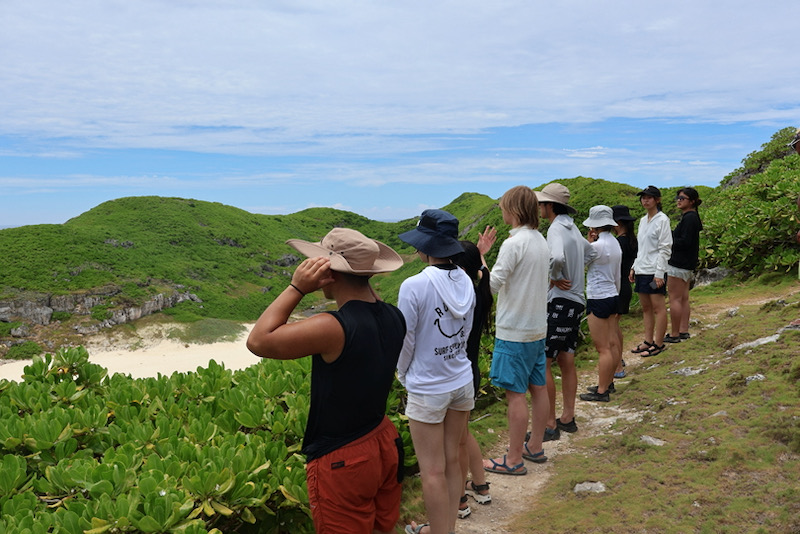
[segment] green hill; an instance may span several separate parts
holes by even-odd
[[[327,208],[314,208],[288,215],[275,216],[255,214],[223,204],[179,198],[131,197],[106,202],[61,225],[38,225],[0,230],[0,257],[4,262],[0,275],[0,313],[12,303],[48,306],[54,296],[89,295],[85,309],[59,310],[52,318],[74,329],[76,324],[99,324],[110,317],[113,311],[138,306],[164,295],[182,294],[181,303],[164,311],[185,322],[206,318],[254,321],[269,302],[288,284],[292,270],[301,257],[284,242],[291,237],[317,241],[334,226],[349,226],[390,245],[410,260],[405,267],[394,273],[376,278],[376,285],[388,301],[394,302],[401,281],[422,269],[411,248],[396,237],[416,224],[415,218],[394,223],[378,222],[350,212]],[[718,188],[697,187],[704,202],[700,212],[706,226],[702,238],[701,262],[708,267],[722,265],[747,274],[790,271],[800,258],[793,237],[800,223],[794,203],[800,191],[800,156],[779,149],[788,127],[743,160],[743,164]],[[581,223],[593,204],[627,204],[636,217],[643,215],[636,195],[638,187],[582,176],[560,180],[572,193],[570,203],[577,208],[576,222]],[[474,240],[487,225],[497,226],[501,242],[508,233],[494,199],[478,193],[464,193],[443,208],[460,218],[462,238]],[[675,225],[680,217],[672,200],[678,187],[662,187],[664,209]],[[15,344],[8,333],[18,323],[0,322],[0,338]],[[729,178],[744,173],[747,178],[731,188]],[[487,261],[491,264],[499,247],[495,247]],[[544,184],[528,184],[539,190]],[[305,299],[310,306],[316,296]]]

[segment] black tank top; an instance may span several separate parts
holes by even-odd
[[[394,379],[397,363],[406,332],[405,319],[398,308],[380,301],[373,303],[355,300],[345,303],[337,312],[330,312],[341,324],[345,334],[344,348],[340,356],[332,363],[325,362],[319,354],[312,356],[312,372],[310,409],[302,450],[309,461],[324,455],[368,433],[378,426],[385,415],[387,398]]]

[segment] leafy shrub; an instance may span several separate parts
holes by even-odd
[[[70,319],[72,315],[68,312],[56,311],[54,311],[51,316],[51,320],[56,321],[66,321]]]
[[[11,359],[29,359],[42,353],[43,351],[42,347],[37,343],[32,341],[26,341],[24,342],[10,347],[6,355],[6,358]]]
[[[0,337],[9,337],[11,334],[11,330],[12,330],[22,325],[22,323],[17,321],[13,322],[0,322]]]
[[[707,267],[721,265],[758,276],[766,271],[790,271],[800,259],[800,253],[794,239],[800,223],[796,202],[800,189],[800,154],[773,161],[763,173],[757,174],[737,187],[723,190],[717,196],[715,202],[707,208],[704,202],[702,214],[704,229],[701,235],[701,263]]]
[[[111,318],[112,316],[110,309],[112,306],[108,304],[103,304],[92,307],[91,312],[91,318],[97,321],[101,322]]]

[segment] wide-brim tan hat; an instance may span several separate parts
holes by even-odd
[[[345,228],[334,228],[319,242],[315,243],[297,239],[290,239],[285,242],[306,257],[328,257],[331,262],[331,269],[335,271],[360,275],[368,275],[393,271],[397,269],[403,265],[403,260],[392,248],[378,241],[368,238],[356,230]]]
[[[560,204],[566,207],[568,212],[572,214],[577,213],[577,210],[568,204],[570,197],[570,193],[567,187],[559,183],[554,182],[546,186],[540,191],[534,191],[538,202],[546,202]]]

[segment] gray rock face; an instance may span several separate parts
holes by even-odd
[[[38,325],[49,325],[54,311],[67,312],[76,315],[89,315],[93,307],[107,303],[107,299],[119,293],[117,288],[104,288],[88,293],[61,295],[39,294],[0,303],[0,321],[9,322],[17,320]],[[110,318],[100,324],[100,328],[126,323],[171,307],[188,300],[203,302],[193,293],[176,291],[170,294],[158,294],[138,307],[129,307],[113,310]],[[81,333],[93,333],[97,331],[97,326],[83,326],[76,329]],[[26,333],[19,337],[26,337]]]
[[[723,267],[716,267],[709,269],[701,269],[695,274],[694,285],[696,287],[707,285],[713,282],[719,281],[730,275],[733,271]]]

